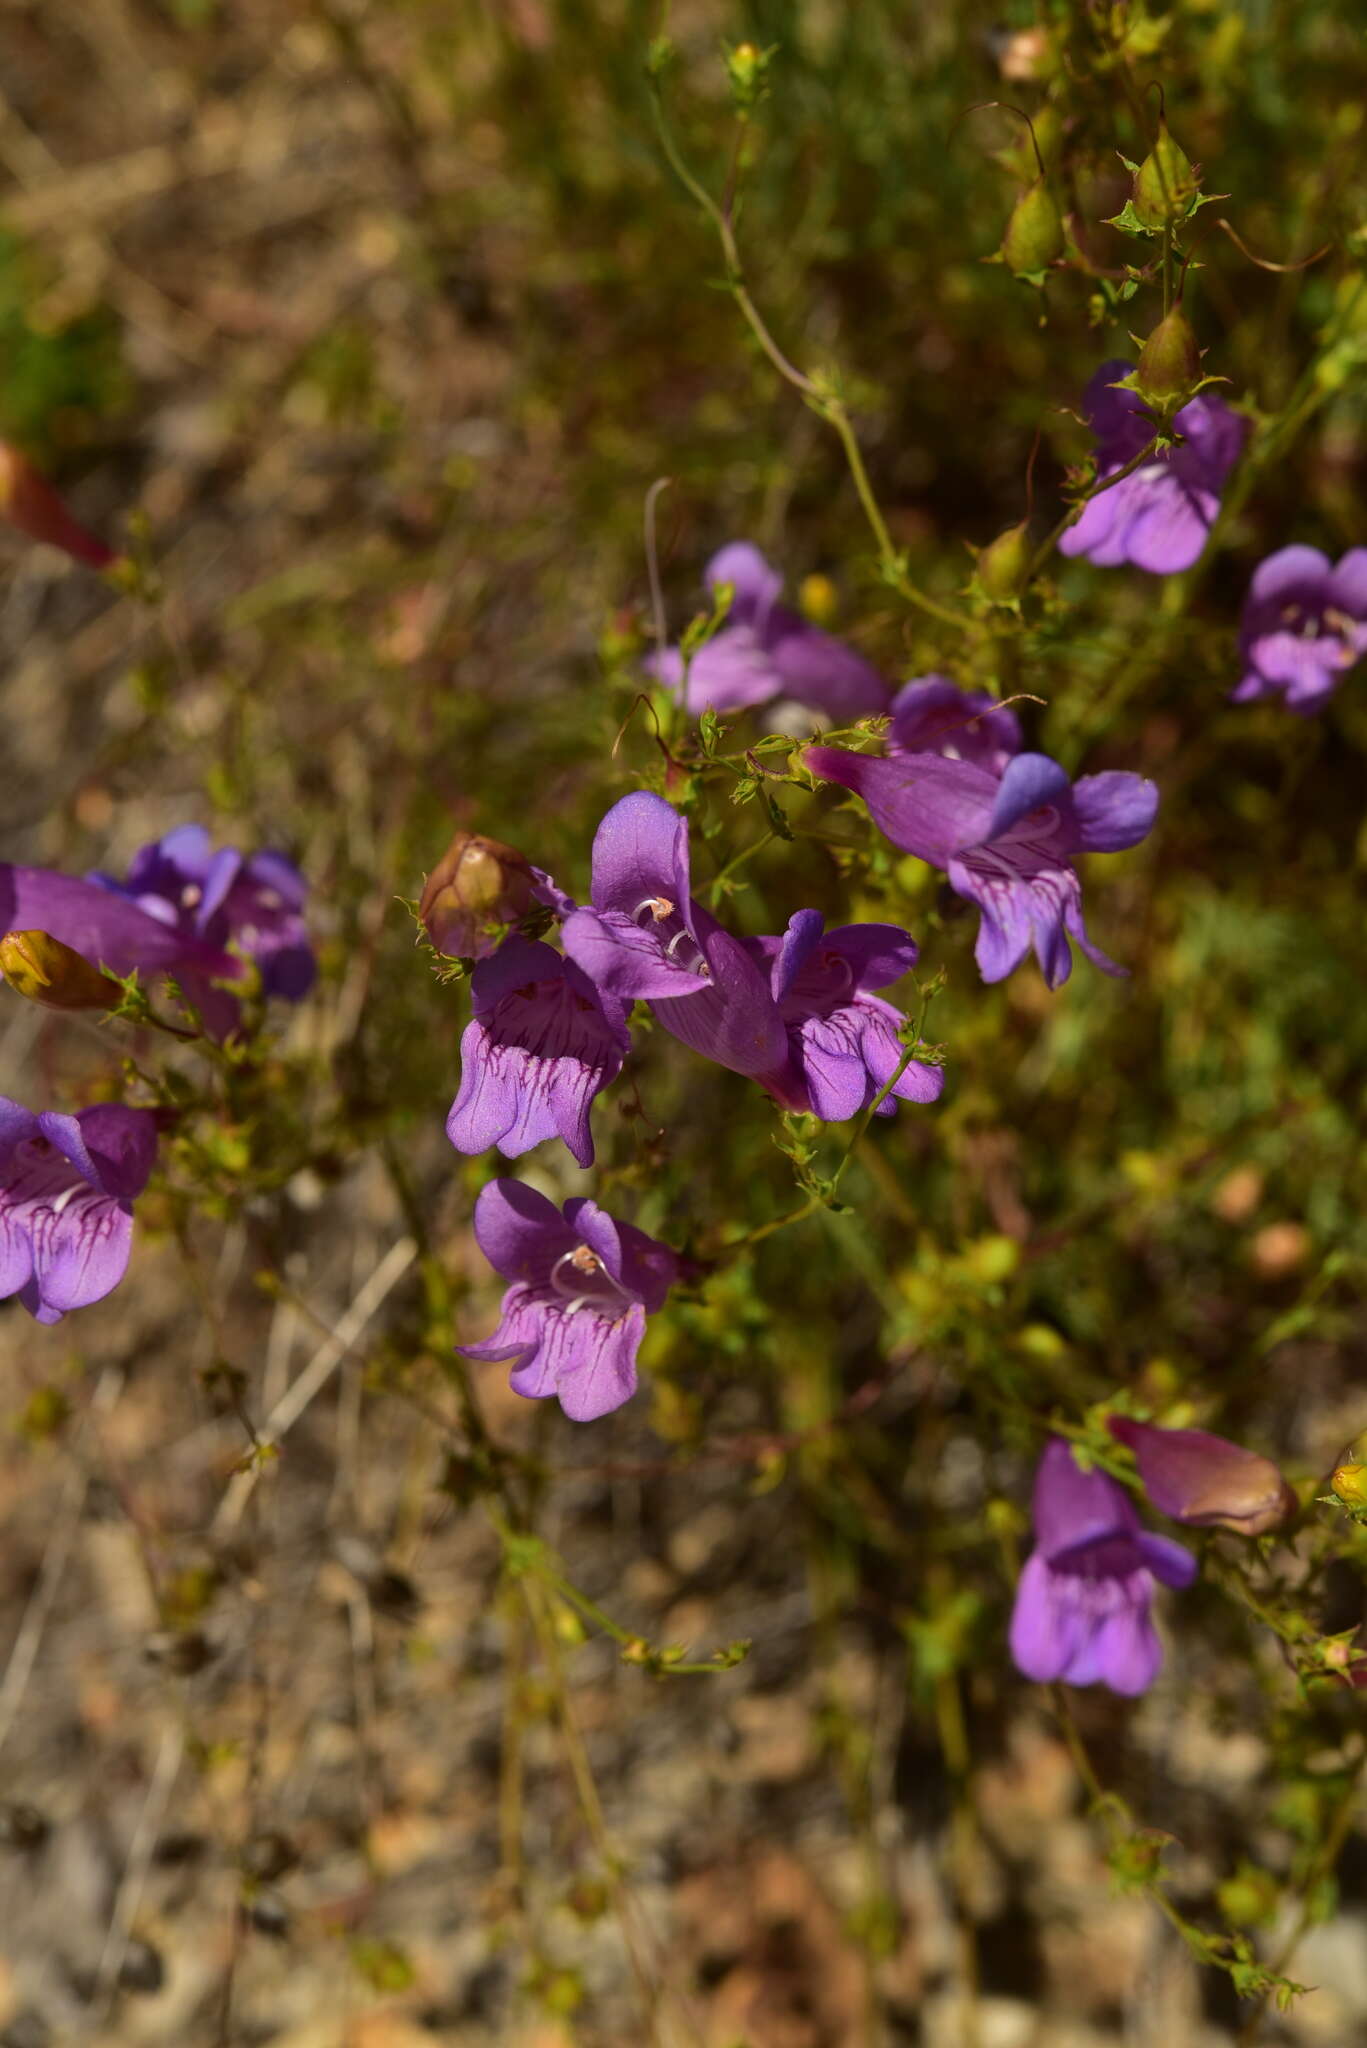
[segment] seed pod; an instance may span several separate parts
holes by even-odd
[[[0,939],[0,973],[17,993],[48,1008],[62,1011],[113,1010],[123,996],[118,984],[72,948],[42,930],[11,931]]]
[[[425,883],[419,905],[419,918],[437,951],[448,957],[482,959],[496,948],[496,928],[522,917],[534,901],[535,877],[530,864],[518,850],[485,835],[458,830]]]
[[[977,580],[984,594],[994,603],[1007,604],[1017,599],[1026,585],[1031,557],[1027,526],[1024,522],[1003,530],[977,557]]]
[[[1144,227],[1155,231],[1171,227],[1187,217],[1200,188],[1199,173],[1169,133],[1165,120],[1160,119],[1159,134],[1152,150],[1133,175],[1132,198],[1135,216]]]
[[[1032,275],[1043,270],[1064,253],[1065,239],[1062,217],[1044,178],[1040,177],[1019,198],[1010,217],[1000,250],[1003,261],[1014,276]]]
[[[1174,409],[1190,396],[1200,379],[1200,352],[1194,331],[1179,306],[1174,306],[1153,331],[1142,348],[1135,375],[1140,395],[1165,411]]]
[[[111,566],[117,560],[113,550],[77,522],[68,511],[58,494],[18,449],[0,441],[0,517],[28,538],[60,548],[74,559],[100,571]]]

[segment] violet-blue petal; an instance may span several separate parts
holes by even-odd
[[[1014,711],[1001,705],[987,693],[962,691],[941,675],[930,675],[910,680],[893,699],[887,743],[889,752],[931,752],[969,761],[995,772],[1024,745],[1021,727]]]
[[[1114,1692],[1124,1697],[1135,1697],[1147,1690],[1157,1676],[1162,1664],[1162,1648],[1151,1618],[1147,1598],[1136,1597],[1125,1601],[1102,1621],[1095,1637],[1095,1664],[1099,1678]]]
[[[574,1249],[578,1241],[556,1207],[547,1198],[523,1182],[500,1177],[485,1184],[477,1198],[474,1213],[474,1235],[485,1257],[498,1273],[510,1280],[533,1284],[543,1281],[557,1258]]]
[[[649,792],[637,791],[613,804],[598,826],[593,843],[591,898],[598,912],[616,911],[632,919],[645,899],[658,896],[681,909],[690,896],[687,820],[663,799]]]
[[[670,957],[653,929],[643,926],[623,911],[583,908],[570,915],[561,930],[566,952],[604,996],[626,1001],[682,996],[708,987],[707,977],[680,960]]]
[[[1361,621],[1367,618],[1367,547],[1357,547],[1347,551],[1328,577],[1327,592],[1330,604],[1340,608]]]
[[[1077,1655],[1082,1631],[1079,1613],[1059,1597],[1056,1578],[1038,1549],[1028,1558],[1020,1573],[1009,1633],[1009,1644],[1013,1661],[1025,1676],[1041,1684],[1060,1680]]]
[[[997,792],[997,778],[974,764],[923,753],[884,758],[819,746],[806,748],[802,759],[816,777],[846,787],[862,797],[879,828],[894,845],[942,868],[959,849],[977,844],[987,836]]]
[[[96,964],[116,974],[178,972],[191,965],[205,975],[232,981],[242,976],[242,963],[234,957],[152,917],[132,903],[93,882],[44,869],[0,864],[0,933],[16,930],[43,930]]]
[[[758,618],[762,621],[781,594],[784,579],[754,544],[738,540],[726,545],[711,557],[704,571],[705,582],[713,589],[726,582],[733,586],[731,618]]]
[[[116,1199],[131,1200],[143,1191],[155,1163],[157,1144],[157,1122],[152,1112],[115,1103],[95,1105],[72,1115],[44,1111],[37,1119],[38,1130],[97,1190]]]
[[[1141,842],[1151,830],[1157,813],[1159,793],[1154,783],[1127,771],[1108,771],[1080,778],[1072,788],[1072,812],[1076,830],[1073,845],[1079,850],[1099,852],[1124,850]]]
[[[1138,1537],[1138,1545],[1146,1568],[1164,1584],[1176,1590],[1185,1589],[1193,1583],[1198,1573],[1198,1560],[1184,1546],[1169,1538],[1142,1530]]]
[[[1084,1546],[1111,1539],[1117,1534],[1134,1535],[1139,1531],[1138,1517],[1125,1489],[1097,1466],[1085,1471],[1078,1464],[1067,1441],[1052,1436],[1043,1451],[1034,1481],[1033,1518],[1039,1552],[1053,1563]]]
[[[1055,762],[1043,754],[1028,752],[1016,756],[1007,763],[1000,780],[985,840],[992,840],[1010,831],[1021,819],[1037,809],[1065,807],[1070,799],[1071,785],[1066,772]]]
[[[1321,550],[1305,545],[1293,544],[1276,551],[1262,560],[1250,580],[1248,598],[1258,604],[1274,604],[1307,586],[1316,587],[1331,575],[1330,559]]]

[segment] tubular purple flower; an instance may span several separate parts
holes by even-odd
[[[473,1016],[461,1039],[462,1082],[445,1124],[448,1138],[458,1151],[476,1154],[495,1144],[509,1157],[517,1157],[545,1139],[560,1136],[581,1167],[593,1164],[594,1150],[589,1121],[590,1102],[617,1076],[631,1043],[625,1024],[628,1004],[598,992],[583,971],[546,944],[512,935],[487,959],[476,965],[471,978]]]
[[[1232,694],[1233,701],[1246,702],[1281,693],[1287,708],[1304,716],[1321,710],[1345,674],[1367,651],[1367,548],[1350,549],[1335,566],[1318,549],[1294,544],[1267,557],[1253,574],[1241,621],[1240,652],[1246,674]]]
[[[1116,1414],[1106,1420],[1111,1434],[1133,1452],[1147,1497],[1157,1511],[1188,1526],[1222,1526],[1252,1537],[1282,1525],[1298,1508],[1297,1498],[1273,1461],[1204,1430],[1163,1428]]]
[[[811,1111],[825,1121],[841,1121],[865,1111],[897,1070],[903,1051],[898,1034],[905,1021],[901,1011],[871,992],[890,985],[911,969],[919,953],[915,943],[902,928],[879,924],[852,925],[824,932],[821,912],[809,908],[794,915],[784,935],[743,941],[748,951],[769,970],[771,991],[786,1030],[795,1073],[802,1077]],[[892,1116],[896,1098],[923,1104],[937,1100],[943,1088],[943,1070],[926,1062],[911,1060],[876,1113]]]
[[[1200,556],[1219,508],[1222,490],[1242,451],[1250,425],[1218,396],[1203,393],[1175,414],[1174,429],[1184,437],[1181,445],[1158,452],[1132,474],[1089,500],[1078,520],[1060,537],[1059,550],[1066,556],[1085,556],[1098,566],[1133,565],[1156,575],[1174,574],[1192,566]],[[1153,437],[1154,428],[1136,391],[1116,388],[1117,380],[1128,375],[1132,366],[1120,359],[1103,363],[1088,384],[1084,404],[1095,436],[1097,473],[1103,481],[1133,459]]]
[[[1024,741],[1016,714],[985,692],[963,692],[942,676],[930,675],[910,680],[894,698],[886,744],[888,754],[931,753],[953,760],[966,760],[1000,776],[1010,758],[1020,752]]]
[[[0,1097],[0,1299],[16,1296],[40,1324],[56,1324],[67,1311],[101,1301],[123,1278],[130,1255],[133,1199],[144,1189],[156,1156],[156,1117],[150,1112],[107,1103],[69,1115],[47,1112],[36,1115],[13,1100]]]
[[[213,984],[240,980],[243,962],[217,945],[158,917],[96,882],[60,874],[48,869],[0,864],[0,932],[40,930],[84,957],[92,965],[125,977],[135,971],[147,978],[163,972],[175,976],[217,1037],[228,1036],[240,1015],[235,997]]]
[[[765,974],[742,946],[691,895],[687,821],[653,793],[637,792],[616,803],[600,823],[593,845],[591,906],[573,911],[562,926],[565,951],[604,997],[649,1000],[662,1026],[714,1062],[755,1079],[792,1107],[787,1036]]]
[[[258,965],[263,993],[298,1002],[308,993],[316,974],[316,963],[302,913],[306,884],[296,867],[278,852],[262,851],[249,857],[228,846],[214,851],[207,831],[189,824],[140,849],[133,857],[124,882],[98,871],[88,878],[100,887],[131,902],[160,923],[215,948],[235,947]]]
[[[570,1199],[561,1211],[532,1188],[512,1179],[495,1179],[482,1189],[475,1206],[474,1229],[477,1242],[494,1269],[512,1283],[503,1298],[501,1323],[488,1340],[460,1347],[466,1356],[483,1361],[514,1360],[510,1383],[516,1393],[535,1400],[556,1394],[566,1415],[577,1421],[594,1420],[627,1402],[637,1386],[636,1360],[647,1316],[660,1308],[679,1274],[679,1261],[670,1248],[583,1198]]]
[[[1036,1474],[1033,1503],[1036,1545],[1021,1574],[1010,1629],[1010,1652],[1021,1673],[1038,1682],[1101,1683],[1120,1695],[1135,1696],[1148,1688],[1161,1668],[1162,1650],[1150,1614],[1156,1580],[1176,1589],[1192,1584],[1197,1562],[1181,1545],[1143,1530],[1126,1491],[1099,1469],[1083,1473],[1065,1441],[1050,1439]]]
[[[1106,973],[1124,973],[1090,941],[1083,922],[1080,882],[1071,858],[1078,851],[1118,851],[1144,840],[1156,815],[1158,792],[1153,784],[1130,772],[1112,771],[1082,778],[1074,785],[1060,766],[1042,754],[1022,753],[1008,760],[999,776],[974,763],[921,753],[879,758],[826,747],[807,747],[803,757],[812,774],[860,794],[879,828],[894,844],[944,871],[956,893],[976,903],[983,914],[974,954],[985,982],[1000,981],[1018,966],[1032,945],[1049,988],[1060,986],[1071,974],[1070,937]]]
[[[753,544],[736,541],[712,557],[704,573],[709,589],[730,583],[734,593],[725,622],[688,663],[686,708],[695,715],[709,708],[717,712],[750,707],[784,695],[841,723],[887,710],[889,691],[879,674],[854,651],[779,602],[783,580]],[[650,656],[645,666],[660,681],[678,692],[685,676],[682,650],[670,646]]]

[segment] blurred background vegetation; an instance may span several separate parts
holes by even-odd
[[[324,983],[262,1064],[175,1145],[168,1187],[142,1204],[134,1274],[110,1305],[45,1332],[0,1309],[0,1641],[0,2039],[418,2048],[422,2042],[1014,2048],[1355,2040],[1367,2025],[1367,1843],[1353,1825],[1360,1714],[1351,1692],[1299,1687],[1249,1592],[1317,1637],[1361,1622],[1367,1546],[1332,1507],[1269,1565],[1220,1538],[1200,1586],[1176,1605],[1166,1677],[1139,1707],[1086,1693],[1073,1706],[1099,1775],[1144,1827],[1167,1831],[1166,1895],[1231,1958],[1282,1955],[1315,1996],[1265,2016],[1154,1907],[1127,1822],[1111,1858],[1048,1700],[1009,1674],[1003,1637],[1042,1424],[1121,1391],[1275,1454],[1307,1496],[1363,1425],[1363,698],[1353,677],[1319,720],[1228,705],[1242,592],[1261,555],[1295,540],[1337,553],[1363,543],[1367,44],[1351,7],[944,4],[587,0],[8,0],[0,9],[0,426],[160,588],[139,600],[5,536],[2,857],[105,868],[188,816],[238,845],[284,844],[308,872]],[[642,507],[660,477],[659,555],[672,634],[698,610],[703,562],[730,537],[754,538],[893,682],[929,671],[1036,698],[1026,723],[1068,767],[1142,769],[1164,792],[1156,834],[1087,877],[1090,930],[1131,977],[979,984],[967,907],[826,799],[782,795],[798,831],[819,816],[848,846],[773,842],[725,911],[745,931],[776,931],[798,904],[906,922],[945,981],[927,1022],[949,1069],[945,1097],[864,1142],[842,1187],[850,1208],[767,1238],[652,1326],[638,1401],[591,1432],[517,1403],[480,1367],[473,1434],[450,1344],[487,1333],[497,1297],[467,1230],[487,1170],[444,1144],[464,995],[432,979],[407,908],[455,825],[497,834],[581,893],[600,812],[662,764],[636,700],[650,617]],[[1274,273],[1212,230],[1187,274],[1186,306],[1228,399],[1281,430],[1203,572],[1177,585],[1055,559],[1022,610],[958,637],[886,587],[837,441],[774,373],[738,317],[710,226],[664,164],[651,120],[646,51],[667,28],[671,127],[710,192],[738,179],[737,230],[752,294],[790,357],[840,374],[880,506],[918,584],[959,608],[977,547],[1029,511],[1041,539],[1090,440],[1076,413],[1090,371],[1156,322],[1155,285],[1119,303],[1125,265],[1153,257],[1112,228],[1164,97],[1168,122],[1244,242]],[[598,1111],[595,1180],[548,1146],[518,1169],[559,1197],[582,1189],[698,1255],[795,1201],[765,1100],[655,1033]],[[529,1593],[492,1525],[489,1449],[575,1585],[649,1644],[754,1645],[725,1676],[657,1681],[533,1571]],[[108,1086],[119,1042],[9,1000],[0,1014],[0,1087],[39,1107]],[[1035,159],[1000,98],[1030,113],[1073,243],[1043,293],[990,262]],[[248,1436],[339,1325],[350,1345],[248,1501],[232,1490]],[[703,881],[764,828],[707,783],[693,825]],[[738,141],[724,47],[770,50],[769,93]],[[421,1254],[378,1300],[372,1279],[403,1232]]]

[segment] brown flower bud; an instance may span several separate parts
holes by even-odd
[[[97,570],[109,568],[117,559],[112,549],[75,521],[56,492],[20,451],[8,443],[0,442],[0,517],[29,538],[58,547],[73,558]]]
[[[1003,531],[977,556],[977,578],[984,594],[995,603],[1012,603],[1026,586],[1031,558],[1027,526],[1022,522]]]
[[[1133,175],[1132,198],[1135,215],[1144,227],[1154,230],[1170,227],[1187,218],[1200,187],[1198,171],[1170,135],[1165,121],[1160,121],[1158,137],[1152,150]]]
[[[1296,1512],[1298,1501],[1273,1461],[1206,1431],[1162,1428],[1114,1414],[1107,1419],[1111,1434],[1132,1449],[1148,1499],[1162,1513],[1189,1526],[1219,1525],[1247,1535],[1258,1535],[1280,1526]]]
[[[418,915],[437,951],[449,957],[482,959],[496,948],[499,927],[515,921],[526,913],[535,899],[536,883],[532,866],[518,850],[485,835],[458,830],[424,885]]]
[[[0,972],[16,992],[44,1006],[62,1011],[111,1010],[118,1006],[123,993],[117,983],[75,950],[42,930],[11,931],[0,939]]]
[[[1194,331],[1179,306],[1175,306],[1157,325],[1144,344],[1135,373],[1135,383],[1141,397],[1161,410],[1175,409],[1191,395],[1200,379],[1200,352]]]
[[[1000,251],[1003,260],[1014,276],[1031,275],[1043,270],[1064,253],[1065,237],[1062,216],[1042,176],[1021,195],[1011,214]]]

